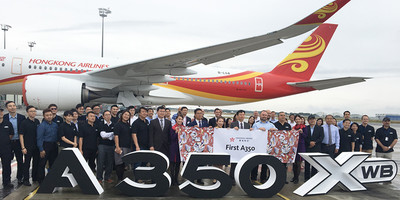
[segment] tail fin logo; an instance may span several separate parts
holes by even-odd
[[[336,2],[332,2],[325,6],[320,9],[313,14],[317,14],[319,19],[321,19],[325,18],[327,13],[332,13],[336,12],[338,8],[338,4]]]
[[[286,57],[278,66],[281,67],[288,65],[291,65],[291,69],[295,72],[299,73],[307,70],[309,66],[309,63],[304,59],[317,56],[324,52],[324,51],[326,47],[326,42],[321,36],[313,34],[313,35],[309,36],[294,52]]]

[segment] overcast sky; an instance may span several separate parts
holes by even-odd
[[[57,1],[53,0],[37,1],[23,0],[3,2],[0,14],[0,24],[8,24],[13,27],[7,32],[7,49],[29,51],[27,41],[36,41],[33,52],[46,54],[50,52],[62,55],[93,57],[100,57],[101,43],[101,18],[98,13],[98,8],[103,7],[110,8],[112,12],[105,20],[105,57],[123,59],[133,62],[259,35],[281,29],[298,21],[328,3],[330,0],[256,0],[252,1],[236,0],[171,0],[167,1],[157,0],[138,1],[134,0],[114,1],[84,0]],[[231,109],[245,108],[249,110],[271,109],[276,111],[342,113],[345,109],[358,114],[393,113],[400,114],[400,58],[399,54],[400,36],[399,16],[400,1],[396,0],[377,1],[373,0],[353,0],[326,22],[340,24],[311,80],[352,76],[373,77],[367,82],[325,90],[307,93],[254,103],[223,107]],[[311,32],[286,40],[282,44],[210,65],[216,67],[243,69],[265,72],[272,70],[285,56],[293,51]]]

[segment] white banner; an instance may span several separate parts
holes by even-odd
[[[251,131],[248,129],[239,129],[239,130],[219,128],[214,128],[214,153],[227,153],[231,155],[231,162],[236,163],[244,156],[250,153],[266,153],[267,145],[267,134],[265,131],[255,130]]]

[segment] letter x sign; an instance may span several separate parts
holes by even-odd
[[[361,191],[366,189],[360,182],[360,181],[350,173],[354,170],[366,160],[370,154],[362,152],[343,152],[333,160],[328,154],[320,153],[300,153],[301,156],[315,168],[319,171],[319,172],[293,192],[300,196],[320,194],[325,194],[331,190],[335,186],[339,183],[340,187],[345,190],[354,191]]]

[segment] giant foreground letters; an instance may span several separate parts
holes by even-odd
[[[344,152],[335,159],[330,158],[328,154],[318,153],[300,153],[304,158],[318,170],[317,174],[293,192],[301,196],[320,194],[326,194],[333,187],[338,184],[344,189],[350,191],[366,190],[363,183],[371,183],[393,181],[399,169],[393,160],[378,158],[367,159],[369,153],[357,152]],[[181,173],[188,180],[179,186],[182,191],[193,197],[210,198],[217,198],[222,197],[229,192],[232,186],[227,174],[212,165],[228,164],[230,160],[230,154],[191,153]],[[239,161],[235,170],[235,179],[239,187],[251,197],[259,197],[264,198],[273,196],[281,190],[286,179],[285,169],[280,161],[272,155],[265,154],[250,154],[244,157]],[[67,148],[62,151],[39,189],[38,193],[52,193],[56,187],[72,187],[79,185],[83,192],[87,194],[100,194],[104,191],[77,148]],[[127,154],[123,159],[125,163],[150,162],[153,167],[147,168],[138,168],[137,176],[141,179],[152,179],[153,184],[139,184],[127,178],[116,186],[123,193],[130,196],[145,196],[149,197],[162,196],[167,192],[171,182],[169,175],[165,172],[168,167],[168,158],[160,152],[154,151],[138,151]],[[267,164],[270,172],[269,180],[262,185],[253,185],[249,178],[251,169],[259,164]],[[205,178],[218,180],[216,184],[209,186],[199,186],[192,182],[196,179],[205,179]]]
[[[300,153],[301,156],[315,168],[318,170],[318,173],[293,192],[301,196],[309,195],[322,194],[328,193],[332,188],[338,184],[343,189],[349,191],[361,191],[366,189],[363,185],[363,183],[385,182],[393,180],[397,173],[397,164],[392,160],[380,158],[375,158],[367,159],[370,154],[362,152],[343,152],[333,160],[328,154],[320,153]]]

